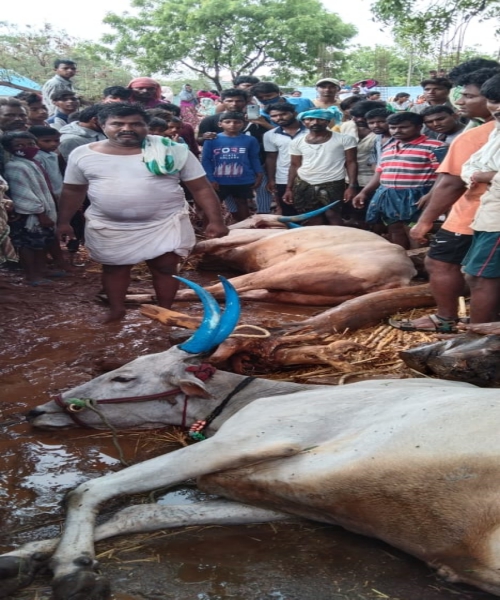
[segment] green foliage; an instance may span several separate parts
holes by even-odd
[[[317,59],[321,47],[343,49],[349,39],[356,34],[355,27],[345,23],[336,15],[327,11],[318,0],[198,0],[133,0],[132,5],[137,8],[137,14],[110,15],[104,20],[115,29],[114,35],[106,36],[105,41],[111,44],[116,55],[129,59],[141,70],[151,73],[171,73],[179,64],[212,81],[217,88],[221,89],[221,79],[227,71],[234,77],[240,74],[253,74],[261,68],[282,69],[282,64],[295,72],[308,73],[319,70]],[[280,71],[280,79],[285,75]]]
[[[439,0],[376,0],[371,8],[375,18],[383,24],[391,26],[396,39],[410,43],[415,50],[430,51],[445,38],[449,37],[449,41],[459,47],[463,46],[463,35],[470,21],[476,18],[481,20],[498,19],[500,12],[500,0]]]
[[[433,68],[433,60],[426,56],[412,57],[403,48],[394,46],[390,47],[377,46],[373,48],[365,46],[356,49],[347,55],[340,77],[351,83],[365,79],[374,78],[379,81],[381,86],[406,86],[408,81],[408,70],[411,62],[410,85],[418,85],[421,80],[427,76],[429,69]]]
[[[53,61],[57,58],[68,58],[78,63],[78,74],[74,80],[78,92],[87,100],[97,100],[101,95],[102,89],[110,85],[126,85],[131,78],[130,72],[126,69],[117,65],[106,56],[107,49],[102,46],[88,42],[79,41],[62,31],[56,31],[48,24],[35,28],[28,26],[24,29],[5,23],[0,23],[0,64],[2,68],[12,70],[41,84],[53,76]]]

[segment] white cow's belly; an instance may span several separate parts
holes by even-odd
[[[333,389],[329,398],[314,398],[314,414],[303,401],[295,406],[289,397],[273,398],[265,408],[258,401],[240,413],[249,430],[244,433],[257,438],[273,435],[267,424],[274,423],[276,438],[303,442],[304,451],[298,455],[203,477],[199,483],[202,488],[234,500],[265,506],[320,521],[341,525],[350,530],[380,538],[427,561],[438,560],[449,546],[462,546],[468,530],[478,530],[487,521],[500,524],[500,436],[491,436],[492,423],[500,424],[500,403],[497,390],[487,390],[445,382],[440,387],[437,381],[409,380],[405,382],[360,383]],[[276,405],[287,402],[286,413]],[[326,392],[318,390],[310,393],[319,397]],[[284,413],[288,418],[278,420]]]

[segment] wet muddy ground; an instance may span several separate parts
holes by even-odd
[[[96,374],[100,363],[126,360],[168,348],[166,328],[140,315],[137,308],[129,310],[123,323],[103,326],[100,322],[105,308],[94,299],[100,287],[97,267],[88,264],[73,277],[55,281],[52,287],[32,288],[25,286],[18,275],[0,271],[0,322],[2,343],[0,349],[1,396],[0,413],[0,551],[5,551],[22,542],[58,535],[63,518],[61,500],[66,492],[82,481],[120,468],[111,435],[74,429],[55,433],[32,430],[23,420],[23,414],[55,393],[81,383]],[[467,587],[440,582],[431,570],[418,561],[378,541],[354,535],[337,528],[312,522],[238,527],[196,527],[131,537],[97,545],[103,570],[110,576],[117,600],[167,599],[188,600],[362,600],[366,599],[407,600],[486,600],[494,597]],[[129,431],[118,436],[127,459],[138,461],[175,448],[169,437]],[[276,307],[252,303],[244,307],[245,321],[262,325],[295,320],[319,311],[290,306]],[[18,594],[16,598],[49,600],[48,577],[40,577],[30,588]],[[163,502],[192,502],[197,495],[188,488],[155,495]],[[149,284],[139,269],[133,285],[136,290],[149,290]],[[215,278],[213,272],[201,276],[190,272],[183,275],[205,283]],[[182,305],[173,308],[199,315],[199,305]],[[102,510],[109,513],[128,500],[118,500]]]

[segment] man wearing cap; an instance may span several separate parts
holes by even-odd
[[[322,78],[316,84],[316,89],[318,96],[313,102],[316,107],[327,110],[329,108],[338,104],[338,94],[341,88],[340,82],[336,79],[330,78]]]
[[[330,110],[314,109],[299,114],[298,118],[309,131],[306,135],[292,140],[289,147],[291,162],[287,187],[283,199],[284,203],[293,204],[299,215],[317,209],[339,200],[350,202],[358,192],[357,177],[357,140],[351,136],[334,132],[327,128],[334,115]],[[328,224],[335,225],[342,225],[341,206],[337,206],[334,210],[330,209],[322,216],[311,219],[307,222],[312,225]],[[350,184],[346,186],[346,174],[348,175]]]

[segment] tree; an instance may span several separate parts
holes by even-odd
[[[356,32],[355,27],[345,23],[335,14],[328,12],[318,0],[200,0],[134,0],[132,4],[139,10],[135,15],[108,15],[105,20],[117,33],[105,37],[105,41],[112,44],[116,55],[130,59],[139,68],[151,73],[169,73],[179,64],[211,80],[216,88],[221,89],[221,79],[227,71],[234,77],[240,74],[252,74],[265,67],[269,69],[286,67],[295,71],[305,73],[316,70],[320,47],[325,46],[332,49],[343,49]]]
[[[3,69],[14,71],[41,84],[53,75],[53,61],[57,58],[69,58],[78,63],[78,74],[75,78],[75,84],[79,92],[85,99],[94,100],[100,97],[103,88],[112,85],[126,85],[131,78],[130,72],[104,56],[105,48],[95,44],[75,39],[63,31],[54,30],[51,25],[46,24],[38,28],[27,26],[24,30],[8,23],[0,22],[0,64]]]
[[[417,85],[427,74],[434,63],[430,58],[423,55],[416,57],[410,57],[409,53],[403,48],[395,46],[387,47],[378,46],[374,48],[362,46],[349,53],[346,59],[344,68],[342,70],[342,78],[352,83],[360,80],[373,78],[377,80],[381,86],[396,86]],[[408,72],[411,63],[411,70],[410,77],[408,81]]]
[[[465,32],[472,19],[488,20],[500,17],[500,0],[455,0],[451,2],[447,0],[376,0],[372,6],[372,12],[377,20],[392,27],[396,39],[410,44],[415,52],[424,51],[428,52],[437,51],[439,65],[441,56],[452,51],[456,54],[456,62],[460,61],[460,55],[463,45]]]

